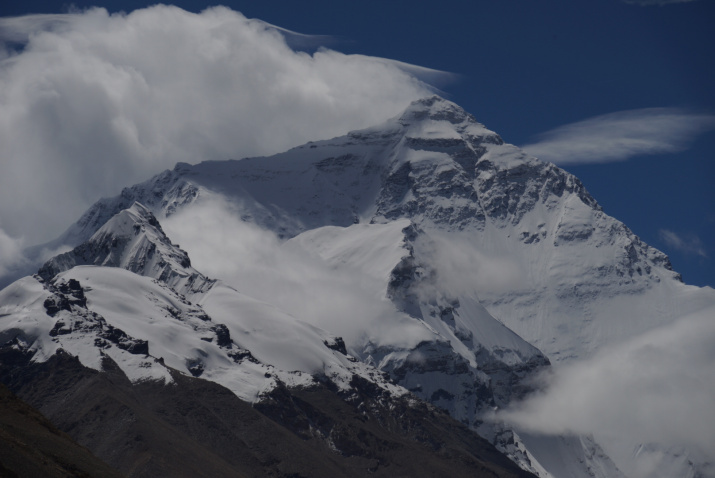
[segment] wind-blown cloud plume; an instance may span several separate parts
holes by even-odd
[[[693,235],[684,237],[666,229],[661,229],[659,232],[659,236],[662,241],[670,247],[685,254],[690,254],[699,256],[704,258],[708,257],[701,239],[697,236]]]
[[[696,136],[706,131],[715,129],[715,115],[694,113],[672,108],[648,108],[607,114],[560,127],[540,135],[537,142],[521,146],[529,153],[541,159],[559,164],[602,163],[625,160],[636,155],[670,153],[684,150]]]
[[[533,431],[552,434],[567,433],[591,433],[629,477],[668,477],[668,470],[658,469],[657,453],[648,454],[643,452],[652,441],[673,450],[688,450],[704,462],[712,463],[715,458],[712,447],[715,442],[715,353],[712,346],[715,341],[715,308],[709,307],[602,352],[592,358],[559,368],[546,380],[547,386],[544,392],[529,399],[514,409],[504,413],[502,417]],[[639,445],[646,445],[638,456],[632,456]]]
[[[213,278],[219,278],[248,296],[273,304],[291,315],[344,338],[348,347],[362,345],[368,340],[377,345],[387,343],[413,347],[423,340],[434,338],[423,325],[397,311],[374,279],[357,270],[342,270],[307,252],[295,243],[290,248],[273,233],[241,220],[239,210],[218,194],[200,201],[163,220],[162,225],[168,236],[188,252],[194,267]]]
[[[97,198],[118,193],[121,187],[141,180],[180,161],[193,163],[276,153],[311,140],[324,139],[379,122],[399,113],[410,101],[428,94],[432,89],[395,62],[319,49],[313,55],[291,49],[278,29],[221,6],[196,14],[174,7],[160,5],[126,14],[109,14],[103,8],[63,15],[41,15],[0,19],[0,163],[0,219],[6,233],[32,244],[56,237]]]

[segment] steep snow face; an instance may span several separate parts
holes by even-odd
[[[313,142],[270,157],[205,162],[193,166],[181,162],[171,171],[166,171],[143,183],[124,189],[118,197],[98,201],[60,238],[54,242],[75,245],[85,241],[110,218],[136,201],[145,205],[161,219],[200,199],[207,193],[219,193],[235,201],[242,217],[288,237],[312,228],[328,225],[346,226],[358,222],[368,222],[385,214],[375,210],[388,206],[381,196],[400,193],[400,175],[390,178],[406,160],[414,159],[415,164],[439,156],[444,159],[447,167],[458,170],[473,169],[474,162],[486,149],[486,145],[503,143],[496,134],[487,130],[459,107],[437,96],[414,103],[403,114],[380,125],[326,141]],[[449,174],[445,171],[441,177],[446,186]]]
[[[590,476],[600,476],[612,478],[625,478],[624,474],[620,471],[591,436],[576,436],[572,435],[560,436],[535,435],[526,433],[514,434],[514,443],[519,444],[527,451],[536,466],[546,470],[550,475],[557,477],[580,476],[585,468]]]
[[[382,124],[337,138],[308,144],[271,157],[176,166],[144,183],[125,189],[118,197],[99,201],[55,243],[77,244],[91,236],[105,221],[138,200],[161,218],[177,213],[190,204],[215,195],[227,198],[234,206],[235,215],[286,238],[323,226],[380,223],[406,218],[422,230],[460,233],[458,250],[467,250],[481,271],[493,269],[493,258],[508,258],[509,272],[521,279],[513,285],[497,270],[493,281],[476,278],[473,289],[464,292],[473,297],[494,316],[557,362],[590,354],[604,345],[669,321],[690,306],[687,298],[693,293],[680,286],[666,256],[642,242],[625,225],[606,215],[577,179],[552,164],[539,161],[503,141],[458,106],[437,96],[416,101],[401,115]],[[628,310],[628,320],[618,310],[622,303],[637,304]],[[673,294],[678,297],[676,311],[666,303]],[[448,238],[440,248],[451,249]],[[654,305],[651,298],[664,298]]]
[[[103,357],[111,357],[131,381],[150,380],[172,381],[167,367],[222,384],[244,400],[255,401],[264,393],[274,388],[279,381],[289,386],[310,385],[316,376],[329,379],[341,389],[348,390],[354,375],[363,377],[394,396],[405,395],[406,390],[390,383],[376,370],[348,356],[340,339],[283,313],[273,306],[245,297],[233,289],[220,283],[210,290],[199,304],[190,302],[163,283],[119,268],[94,266],[77,266],[54,277],[50,283],[36,277],[25,277],[0,292],[1,342],[32,353],[34,361],[45,362],[60,348],[77,357],[86,366],[102,371]]]
[[[31,352],[35,361],[45,361],[60,348],[78,357],[84,365],[101,371],[104,356],[112,358],[132,381],[149,379],[171,381],[168,367],[222,384],[245,400],[254,401],[281,382],[290,386],[311,384],[315,379],[330,380],[340,389],[348,390],[356,374],[394,396],[406,394],[406,390],[389,382],[382,373],[347,355],[343,340],[284,313],[274,306],[245,296],[226,284],[210,280],[191,267],[188,255],[170,241],[153,215],[142,204],[134,203],[130,208],[115,215],[87,241],[70,252],[49,260],[37,276],[22,279],[0,292],[0,343],[12,342],[16,348]]]
[[[380,317],[380,328],[401,331],[374,336],[376,326],[367,313],[364,318],[362,334],[352,334],[360,339],[346,344],[362,359],[389,373],[399,383],[423,398],[449,411],[456,418],[473,425],[486,409],[504,404],[525,391],[519,381],[549,363],[547,359],[536,349],[495,319],[480,305],[476,296],[454,295],[443,287],[439,271],[432,267],[430,254],[436,247],[428,234],[403,219],[384,224],[360,224],[343,228],[328,226],[303,233],[288,241],[284,247],[298,249],[319,257],[338,272],[364,278],[359,283],[375,300],[392,301],[394,311],[391,315]],[[422,340],[411,344],[405,342],[411,323],[423,324]],[[333,332],[343,335],[337,323]],[[353,330],[357,325],[351,322],[350,326]]]
[[[83,364],[101,371],[103,357],[108,356],[120,365],[130,379],[134,381],[149,379],[171,382],[171,378],[167,369],[153,358],[148,356],[147,341],[127,334],[121,329],[111,324],[101,315],[87,307],[87,299],[80,284],[72,277],[59,277],[51,283],[45,283],[36,277],[26,277],[12,284],[0,292],[0,314],[3,318],[0,331],[0,342],[33,353],[32,361],[45,362],[60,348],[78,357]],[[128,272],[116,270],[122,273],[123,279],[132,279],[137,276]],[[128,303],[133,303],[136,298],[132,296]]]
[[[200,305],[212,317],[225,324],[236,345],[242,350],[250,351],[250,356],[260,363],[268,365],[270,369],[264,376],[274,375],[286,385],[301,385],[312,383],[315,376],[320,380],[328,379],[342,390],[348,390],[355,375],[367,380],[396,397],[408,393],[404,388],[394,385],[376,369],[357,360],[348,354],[342,339],[289,315],[273,306],[245,296],[229,286],[221,283],[211,289],[201,301]],[[237,382],[231,387],[220,381],[241,396],[245,396],[245,386]],[[276,384],[272,380],[271,388]]]
[[[590,435],[576,435],[568,433],[557,435],[546,435],[505,427],[501,424],[488,421],[479,426],[479,434],[490,439],[497,448],[525,470],[529,471],[542,478],[574,477],[579,476],[618,478],[626,478],[623,473]]]
[[[60,272],[68,270],[77,265],[96,265],[122,268],[138,274],[154,278],[166,284],[177,292],[191,296],[208,290],[216,281],[207,278],[193,268],[187,253],[171,243],[164,233],[159,223],[151,212],[136,201],[131,207],[118,213],[108,221],[84,243],[69,252],[56,256],[43,265],[39,272],[40,276],[48,280]]]
[[[524,393],[519,381],[542,363],[540,349],[555,363],[589,356],[602,348],[713,304],[708,290],[683,285],[665,255],[642,242],[626,226],[605,214],[577,178],[506,143],[453,103],[434,97],[415,102],[401,115],[382,124],[333,139],[308,144],[271,157],[179,165],[147,181],[123,190],[120,196],[99,201],[51,247],[63,244],[77,245],[91,238],[111,217],[139,200],[162,221],[218,196],[231,204],[231,215],[287,240],[284,246],[310,250],[325,263],[359,277],[383,310],[392,308],[386,323],[409,330],[402,345],[377,334],[348,341],[351,354],[390,373],[395,380],[471,424],[481,404],[503,404]],[[224,289],[209,290],[201,303],[228,324],[231,307],[223,297]],[[256,329],[256,337],[270,338],[272,328]],[[595,463],[590,472],[607,476],[608,463],[600,471]],[[550,458],[536,458],[536,451],[530,455],[544,466]],[[535,444],[520,445],[535,451]],[[262,302],[278,302],[268,296]]]
[[[585,191],[578,180],[550,164],[528,159],[518,167],[501,166],[502,158],[494,159],[488,153],[477,167],[480,171],[476,183],[481,202],[487,211],[487,221],[483,230],[476,233],[473,243],[477,251],[490,256],[509,257],[520,269],[521,283],[506,290],[483,289],[478,292],[483,305],[513,330],[545,352],[555,362],[588,356],[606,344],[626,339],[651,328],[667,323],[686,311],[687,301],[678,300],[675,308],[662,307],[662,298],[670,300],[686,291],[678,275],[672,271],[667,256],[644,243],[623,224],[605,214]],[[652,300],[657,297],[661,298],[657,306]]]

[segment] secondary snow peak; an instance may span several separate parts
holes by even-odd
[[[129,208],[121,211],[104,224],[89,240],[81,244],[71,251],[52,258],[41,267],[38,274],[46,280],[77,265],[95,265],[121,268],[162,281],[181,294],[191,294],[207,290],[212,286],[215,281],[206,277],[194,269],[187,253],[171,242],[164,232],[159,222],[150,210],[136,200]]]

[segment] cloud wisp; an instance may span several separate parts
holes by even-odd
[[[12,274],[14,271],[19,270],[25,265],[26,260],[21,252],[25,246],[23,238],[15,238],[10,236],[0,227],[0,279],[4,276]],[[5,284],[0,284],[1,289]]]
[[[61,15],[38,15],[0,19],[0,160],[4,168],[0,180],[0,220],[6,233],[14,237],[24,236],[29,246],[56,237],[93,202],[102,196],[117,194],[123,186],[138,182],[180,161],[192,163],[215,159],[219,160],[277,153],[311,140],[325,139],[380,122],[398,113],[412,101],[433,91],[408,68],[393,62],[319,48],[312,54],[290,48],[298,34],[282,32],[277,28],[224,7],[209,8],[197,15],[172,6],[159,5],[125,14],[110,14],[102,8]],[[441,73],[427,70],[431,79]]]
[[[220,279],[248,296],[274,305],[295,317],[344,338],[348,347],[362,347],[368,340],[378,346],[387,343],[411,347],[424,340],[433,339],[432,334],[420,323],[398,312],[370,275],[356,269],[341,269],[306,251],[293,241],[289,247],[273,233],[240,219],[241,209],[218,195],[207,196],[162,221],[162,226],[169,237],[187,251],[195,268],[211,277]],[[359,355],[362,349],[358,348],[354,352]]]
[[[528,399],[513,409],[503,413],[502,418],[533,431],[550,434],[573,433],[592,434],[628,476],[639,477],[661,476],[657,469],[652,469],[653,455],[634,456],[633,451],[640,445],[648,445],[655,441],[659,449],[688,450],[701,460],[712,462],[715,458],[711,446],[715,441],[715,387],[715,355],[712,345],[715,341],[715,308],[709,307],[604,351],[589,359],[558,368],[545,381],[545,391]]]
[[[683,236],[666,229],[662,229],[658,231],[660,239],[669,247],[687,255],[695,255],[706,259],[708,256],[702,241],[698,236],[694,235]]]
[[[704,132],[715,129],[715,115],[695,113],[673,108],[647,108],[613,113],[600,116],[560,127],[539,135],[536,142],[521,147],[529,153],[541,159],[561,165],[568,164],[601,163],[623,161],[637,155],[670,153],[684,150],[695,137]]]

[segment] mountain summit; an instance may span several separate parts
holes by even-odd
[[[318,394],[330,408],[336,398],[388,427],[385,412],[427,402],[483,435],[524,470],[546,477],[622,475],[591,437],[544,437],[488,421],[491,413],[533,392],[535,376],[551,366],[590,356],[608,346],[715,303],[712,291],[684,285],[664,254],[641,241],[625,225],[605,213],[576,177],[507,143],[454,103],[435,96],[413,102],[403,113],[379,125],[329,140],[312,142],[273,156],[177,165],[140,184],[125,188],[119,196],[100,200],[50,246],[68,245],[75,248],[48,261],[35,277],[26,277],[0,292],[3,343],[33,363],[50,363],[60,350],[77,357],[81,365],[95,371],[119,370],[137,387],[142,382],[178,383],[187,376],[219,384],[285,426],[346,457],[363,450],[338,430],[335,418],[315,413]],[[163,231],[194,232],[207,209],[220,216],[218,226],[240,224],[259,239],[246,254],[234,255],[230,246],[245,240],[240,233],[212,243],[212,230],[182,236],[183,251]],[[206,268],[220,262],[226,277],[194,269],[188,255],[205,250],[213,246]],[[321,391],[308,400],[303,390]]]
[[[671,320],[668,303],[677,302],[676,313],[687,312],[691,298],[664,254],[642,242],[624,224],[606,214],[577,178],[552,164],[541,161],[508,144],[451,101],[435,96],[413,102],[402,114],[382,124],[329,140],[310,143],[274,156],[176,166],[143,183],[124,189],[118,197],[98,201],[53,245],[68,244],[75,246],[85,241],[113,216],[138,201],[148,207],[161,220],[207,198],[219,196],[232,203],[235,216],[287,239],[323,226],[347,227],[353,224],[381,224],[405,218],[428,234],[442,232],[450,234],[474,257],[490,258],[482,263],[483,272],[496,263],[511,276],[489,279],[477,273],[476,283],[490,283],[473,291],[492,314],[556,362],[589,355],[614,340],[621,340]],[[648,296],[642,310],[625,322],[607,311],[607,302],[618,296]],[[575,324],[573,316],[589,318]]]

